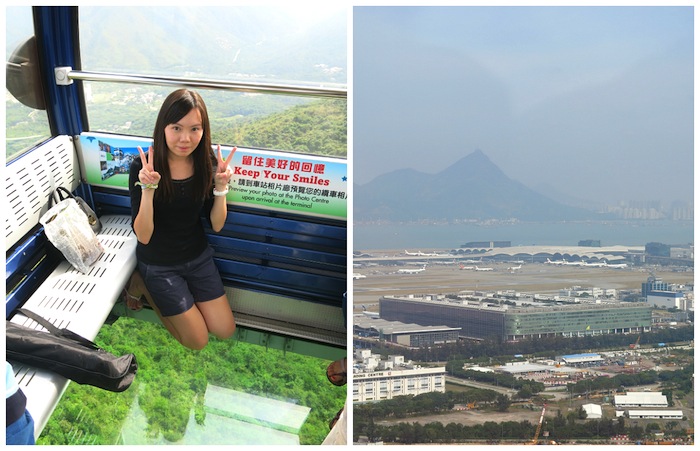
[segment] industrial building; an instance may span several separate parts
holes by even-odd
[[[651,419],[682,420],[684,416],[682,410],[628,410],[625,415],[632,419]]]
[[[668,401],[665,395],[660,392],[629,392],[624,395],[615,395],[614,400],[615,406],[618,408],[635,408],[648,407],[657,409],[660,408],[668,408]]]
[[[676,308],[682,310],[688,310],[686,299],[682,292],[672,291],[653,291],[648,293],[646,299],[648,304],[652,307],[669,309]]]
[[[647,279],[647,282],[642,283],[642,294],[646,299],[647,304],[653,307],[658,308],[671,309],[675,308],[684,311],[693,309],[693,301],[692,296],[688,296],[686,287],[682,286],[674,285],[669,284],[658,278],[652,276]],[[689,291],[692,295],[692,290]]]
[[[650,293],[656,291],[669,291],[669,284],[658,278],[653,276],[647,277],[647,282],[642,283],[642,296],[645,297]]]
[[[651,307],[645,303],[600,303],[563,305],[516,306],[500,305],[491,300],[480,300],[453,299],[442,296],[430,296],[420,297],[409,295],[404,297],[386,296],[380,298],[380,317],[385,320],[424,325],[443,325],[460,328],[459,336],[472,339],[495,338],[510,341],[551,336],[562,336],[566,337],[620,333],[638,333],[651,330]]]
[[[578,369],[560,365],[551,364],[544,364],[525,362],[514,362],[496,367],[497,371],[511,375],[519,379],[524,379],[531,380],[543,383],[546,387],[557,386],[563,386],[569,383],[578,381],[584,377],[585,373]],[[465,369],[469,369],[476,370],[476,368],[469,368],[465,366]]]
[[[599,365],[603,363],[605,359],[601,355],[594,353],[587,353],[583,354],[566,355],[561,357],[562,361],[567,365],[571,366],[580,367],[594,366]]]
[[[421,367],[405,361],[403,356],[394,355],[385,360],[381,360],[379,355],[373,354],[367,349],[356,350],[355,361],[353,367],[353,402],[362,402],[391,399],[396,396],[411,395],[417,395],[430,392],[445,392],[445,367]]]
[[[602,419],[602,409],[601,405],[595,404],[585,404],[582,406],[586,414],[586,419]]]
[[[458,339],[459,328],[455,327],[441,326],[423,326],[416,324],[408,324],[396,321],[387,321],[379,318],[369,317],[362,315],[355,315],[353,323],[354,335],[360,338],[367,338],[376,339],[403,346],[413,348],[418,348],[422,346],[432,346],[438,344],[455,343]]]

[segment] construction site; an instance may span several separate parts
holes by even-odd
[[[507,372],[519,378],[542,382],[554,377],[558,378],[557,383],[547,384],[545,390],[529,400],[513,401],[506,411],[499,411],[490,403],[472,402],[455,406],[453,411],[437,415],[411,417],[409,422],[425,425],[438,421],[444,425],[454,423],[469,426],[482,425],[488,422],[504,423],[511,422],[521,423],[526,421],[536,426],[536,432],[531,440],[526,441],[505,438],[477,441],[473,443],[504,444],[612,444],[688,444],[692,439],[692,430],[694,422],[694,407],[693,392],[669,402],[661,393],[662,385],[657,383],[635,387],[600,390],[592,389],[583,393],[574,393],[567,384],[591,380],[598,377],[609,377],[652,369],[658,371],[672,371],[692,361],[692,344],[663,347],[641,347],[636,339],[628,348],[594,354],[572,355],[556,362],[532,362],[524,361],[510,365],[470,368],[478,371]],[[602,439],[558,443],[550,437],[553,426],[553,419],[558,416],[566,417],[574,414],[576,421],[601,420],[607,419],[617,422],[621,416],[626,425],[637,425],[644,429],[658,425],[665,430],[675,427],[679,437],[667,441],[662,434],[655,440],[636,440],[624,435]],[[491,385],[447,376],[446,391],[465,391],[471,388],[489,389],[516,399],[517,390],[510,387]],[[379,425],[392,425],[405,420],[380,420]],[[578,416],[581,409],[587,413],[582,417]],[[580,363],[584,358],[589,361],[588,365]],[[643,400],[630,403],[629,398]],[[579,365],[568,366],[567,362]]]

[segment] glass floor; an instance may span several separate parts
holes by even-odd
[[[129,389],[119,394],[71,382],[37,441],[37,444],[56,445],[266,445],[320,445],[330,431],[329,422],[343,406],[346,398],[346,386],[336,387],[327,380],[325,372],[330,360],[265,347],[235,340],[218,340],[212,337],[206,348],[200,351],[186,349],[174,340],[160,324],[122,316],[112,324],[103,326],[95,341],[106,350],[118,355],[135,353],[139,367],[136,378]]]

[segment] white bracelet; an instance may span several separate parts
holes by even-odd
[[[215,186],[213,190],[213,195],[218,197],[221,196],[226,196],[229,191],[229,186],[227,185],[225,189],[226,190],[218,191],[217,190]]]

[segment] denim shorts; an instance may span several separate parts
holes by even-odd
[[[34,421],[29,412],[25,410],[23,416],[11,424],[6,426],[6,445],[35,445],[34,428]]]
[[[138,266],[147,288],[162,316],[166,317],[181,314],[189,310],[197,302],[204,302],[216,299],[225,294],[223,282],[213,260],[214,250],[209,245],[201,255],[186,263],[168,266],[154,265],[139,262]]]

